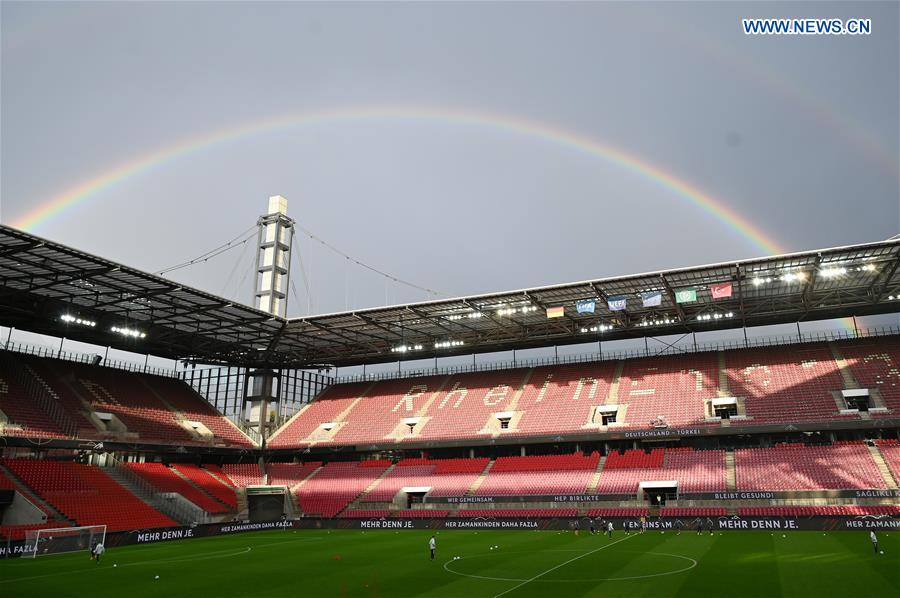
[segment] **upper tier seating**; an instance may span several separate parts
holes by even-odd
[[[476,459],[448,459],[442,460],[408,459],[399,461],[394,469],[385,476],[372,490],[362,497],[363,502],[390,502],[403,487],[430,487],[429,497],[464,496],[488,463],[488,458]]]
[[[42,498],[66,516],[74,520],[80,525],[107,525],[107,531],[122,531],[158,527],[177,526],[176,522],[156,511],[117,483],[98,467],[69,462],[22,459],[12,459],[1,462]]]
[[[390,464],[390,461],[374,460],[359,462],[332,462],[327,464],[299,487],[297,494],[302,512],[309,514],[316,514],[326,517],[333,517],[342,510],[384,472]]]
[[[807,446],[800,444],[787,444],[769,448],[739,449],[735,451],[736,481],[738,490],[766,490],[871,489],[885,489],[886,485],[867,447],[862,442],[849,442],[826,446]]]
[[[333,422],[343,413],[349,409],[366,391],[372,383],[339,384],[329,387],[313,402],[305,406],[292,417],[288,424],[280,428],[268,441],[268,446],[272,448],[291,446],[304,446],[308,444],[308,437],[321,429],[321,425]]]
[[[840,413],[840,402],[835,398],[845,386],[839,366],[828,344],[822,342],[713,352],[506,370],[337,385],[328,389],[323,396],[306,407],[273,437],[268,445],[277,448],[317,445],[358,445],[509,436],[540,436],[581,433],[601,427],[595,407],[619,405],[615,428],[646,429],[661,419],[669,426],[722,426],[708,411],[708,400],[719,397],[736,397],[739,407],[734,423],[749,425],[797,421],[860,419],[859,413]],[[842,342],[839,347],[861,385],[879,389],[888,408],[900,409],[900,361],[900,339],[889,337]],[[509,425],[503,428],[496,419],[499,412],[510,413]],[[404,420],[416,420],[411,431]],[[322,428],[323,424],[331,424],[331,434]]]
[[[678,481],[678,489],[680,493],[725,491],[727,486],[726,479],[725,452],[720,450],[698,451],[688,448],[675,448],[673,449],[655,449],[648,454],[640,450],[627,450],[622,456],[612,452],[607,458],[597,489],[597,493],[610,494],[637,494],[641,481]]]
[[[159,442],[178,444],[218,444],[247,447],[253,446],[253,442],[192,389],[180,380],[52,359],[14,354],[14,359],[57,400],[68,418],[77,426],[79,438],[103,438],[115,436],[117,432],[100,430],[90,417],[93,413],[111,413],[128,429],[128,441]],[[5,382],[8,377],[1,368],[7,360],[0,357],[0,378]],[[192,423],[201,425],[197,434],[187,431],[195,427]],[[202,427],[206,428],[213,436],[207,439]],[[0,384],[0,403],[3,399],[3,384]],[[40,411],[37,406],[30,403],[32,409]]]
[[[161,463],[151,463],[126,463],[125,465],[152,485],[163,492],[174,492],[180,494],[203,510],[212,513],[227,513],[229,509],[192,485],[167,466]]]
[[[578,453],[573,455],[530,456],[516,457],[499,457],[474,494],[485,496],[519,495],[584,494],[599,463],[599,454],[595,453],[586,456]]]
[[[670,425],[697,425],[704,422],[704,399],[714,398],[717,394],[718,384],[717,355],[713,353],[699,353],[695,354],[625,360],[619,384],[617,403],[622,406],[627,404],[626,421],[629,427],[646,427],[660,416]]]
[[[838,346],[854,378],[862,388],[877,389],[881,396],[885,406],[893,411],[900,411],[900,337],[882,337],[840,342]]]
[[[609,393],[610,383],[613,378],[617,362],[602,362],[539,367],[534,369],[518,403],[517,409],[523,413],[515,431],[517,435],[532,435],[555,434],[561,431],[578,432],[592,419],[593,407],[602,403]]]
[[[827,345],[821,343],[749,349],[725,352],[729,395],[745,398],[746,414],[754,423],[787,422],[853,417],[857,415],[841,416],[836,403],[831,393],[844,388],[838,365]]]
[[[29,397],[25,390],[19,383],[10,368],[15,367],[6,360],[0,351],[0,410],[7,416],[10,425],[5,426],[0,422],[0,435],[7,436],[39,437],[48,438],[64,438],[62,431],[49,415],[43,411],[35,401]]]
[[[175,410],[185,419],[189,421],[202,423],[215,437],[219,441],[227,445],[249,447],[255,446],[253,442],[227,418],[222,415],[208,402],[182,381],[170,378],[154,376],[144,376],[145,382]]]

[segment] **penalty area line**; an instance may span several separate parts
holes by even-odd
[[[627,536],[621,539],[605,545],[575,557],[542,572],[526,580],[507,590],[495,595],[493,598],[499,598],[542,577],[547,574],[552,572],[566,565],[585,557],[615,545],[628,539],[635,536]]]

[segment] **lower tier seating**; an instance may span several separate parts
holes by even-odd
[[[176,522],[153,509],[116,482],[98,467],[78,464],[67,461],[46,461],[26,459],[9,459],[1,463],[8,468],[44,500],[66,516],[81,525],[107,525],[107,531],[119,531],[159,527],[176,526]]]
[[[201,509],[211,513],[226,513],[230,510],[224,505],[216,501],[193,486],[171,469],[162,463],[127,463],[126,466],[153,486],[163,492],[172,492],[180,494]]]
[[[524,508],[522,509],[462,509],[451,514],[452,517],[489,518],[569,518],[578,516],[578,508],[532,509]]]
[[[800,444],[784,444],[769,448],[738,449],[735,454],[737,488],[743,490],[787,490],[850,489],[856,488],[883,489],[887,487],[867,446],[860,442],[850,442],[824,446],[808,446]]]
[[[656,481],[677,481],[679,493],[725,491],[727,486],[726,481],[725,452],[720,450],[698,451],[688,448],[677,448],[673,449],[656,449],[648,453],[638,450],[627,450],[621,457],[614,452],[608,456],[596,491],[601,494],[628,494],[637,495],[641,482]]]

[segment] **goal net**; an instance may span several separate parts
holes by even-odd
[[[91,551],[96,544],[105,542],[106,525],[90,526],[40,529],[26,532],[24,551],[26,556],[34,557],[46,555],[82,551]]]

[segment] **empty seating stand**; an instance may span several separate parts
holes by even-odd
[[[335,385],[296,415],[268,444],[274,448],[301,447],[313,444],[340,445],[396,443],[509,436],[529,437],[582,433],[602,427],[595,409],[600,406],[619,405],[615,428],[648,429],[661,418],[669,426],[722,426],[709,411],[709,400],[723,396],[736,397],[740,425],[856,419],[859,413],[841,412],[840,393],[846,383],[827,343],[803,343],[791,345],[601,362],[544,366],[532,370],[518,369]],[[861,386],[879,389],[887,407],[900,410],[900,339],[890,337],[866,339],[839,343],[847,364]],[[502,429],[495,419],[499,412],[511,413],[508,427]],[[403,427],[406,418],[420,418],[411,431]],[[322,433],[322,425],[331,423],[336,429],[332,435]]]
[[[488,458],[477,459],[448,459],[442,460],[408,459],[399,461],[394,469],[385,476],[374,488],[360,499],[366,502],[384,502],[392,500],[403,487],[431,488],[427,496],[435,497],[462,496],[468,491],[488,463]]]
[[[767,507],[740,507],[737,511],[740,516],[773,516],[777,517],[792,516],[804,517],[817,516],[895,516],[900,515],[900,506],[895,505],[875,506],[855,505],[837,506],[789,506]]]
[[[523,508],[521,509],[461,509],[451,514],[451,517],[464,518],[572,518],[578,516],[578,508],[535,509]]]
[[[7,426],[0,423],[0,436],[14,436],[48,438],[61,438],[65,437],[58,425],[39,406],[25,391],[10,368],[14,367],[4,359],[0,359],[0,409],[6,416],[8,420]]]
[[[671,449],[655,449],[649,453],[639,450],[628,450],[621,454],[615,452],[608,455],[596,491],[602,494],[628,494],[637,495],[641,481],[677,481],[679,493],[724,491],[727,487],[725,459],[725,452],[720,450],[696,451],[690,448],[675,448]]]
[[[586,491],[599,461],[599,454],[585,455],[579,453],[570,455],[503,457],[497,459],[482,483],[475,492],[478,495],[530,495],[581,494]]]
[[[886,463],[896,482],[900,485],[900,441],[896,440],[878,440],[876,443]]]
[[[745,398],[746,414],[755,423],[786,422],[842,418],[832,393],[841,391],[844,387],[838,366],[828,346],[821,343],[814,343],[730,351],[725,353],[729,391],[731,395]]]
[[[116,482],[98,467],[78,464],[67,461],[45,461],[25,459],[3,460],[3,465],[11,470],[37,494],[66,516],[74,520],[80,525],[107,525],[107,531],[121,531],[178,525],[175,521],[156,511]]]
[[[268,478],[268,484],[278,486],[282,485],[286,486],[290,489],[306,479],[311,474],[321,466],[321,462],[309,462],[307,463],[271,463],[267,465]]]
[[[233,488],[223,483],[214,477],[207,471],[199,466],[179,463],[171,466],[187,478],[195,485],[214,498],[228,506],[232,510],[236,509],[237,505],[236,495]]]
[[[298,488],[297,495],[301,509],[305,514],[334,517],[359,495],[387,469],[391,462],[382,460],[359,462],[332,462],[323,467]]]
[[[193,486],[167,466],[161,463],[127,463],[126,466],[162,492],[172,492],[180,494],[201,509],[208,512],[218,514],[230,512],[227,507]]]
[[[862,442],[848,442],[824,446],[808,446],[800,444],[785,444],[770,448],[738,449],[735,453],[736,476],[737,488],[743,490],[788,490],[853,489],[857,488],[884,489],[886,485],[867,447]]]
[[[211,444],[250,447],[255,444],[226,418],[181,380],[47,358],[16,354],[15,359],[34,381],[56,400],[68,419],[76,425],[79,437],[90,438],[116,437],[119,431],[101,429],[90,418],[91,413],[108,413],[114,415],[129,431],[128,440],[182,444]],[[6,360],[0,358],[0,410],[7,412],[13,422],[22,419],[29,436],[60,436],[58,426],[31,401],[22,401],[23,394],[10,373],[4,371]],[[209,438],[188,431],[195,428],[191,423],[199,423],[213,435]],[[4,399],[15,394],[15,405],[4,408]]]
[[[221,469],[223,473],[232,483],[236,487],[244,487],[254,485],[260,485],[264,482],[261,474],[259,465],[254,462],[249,464],[224,464]]]

